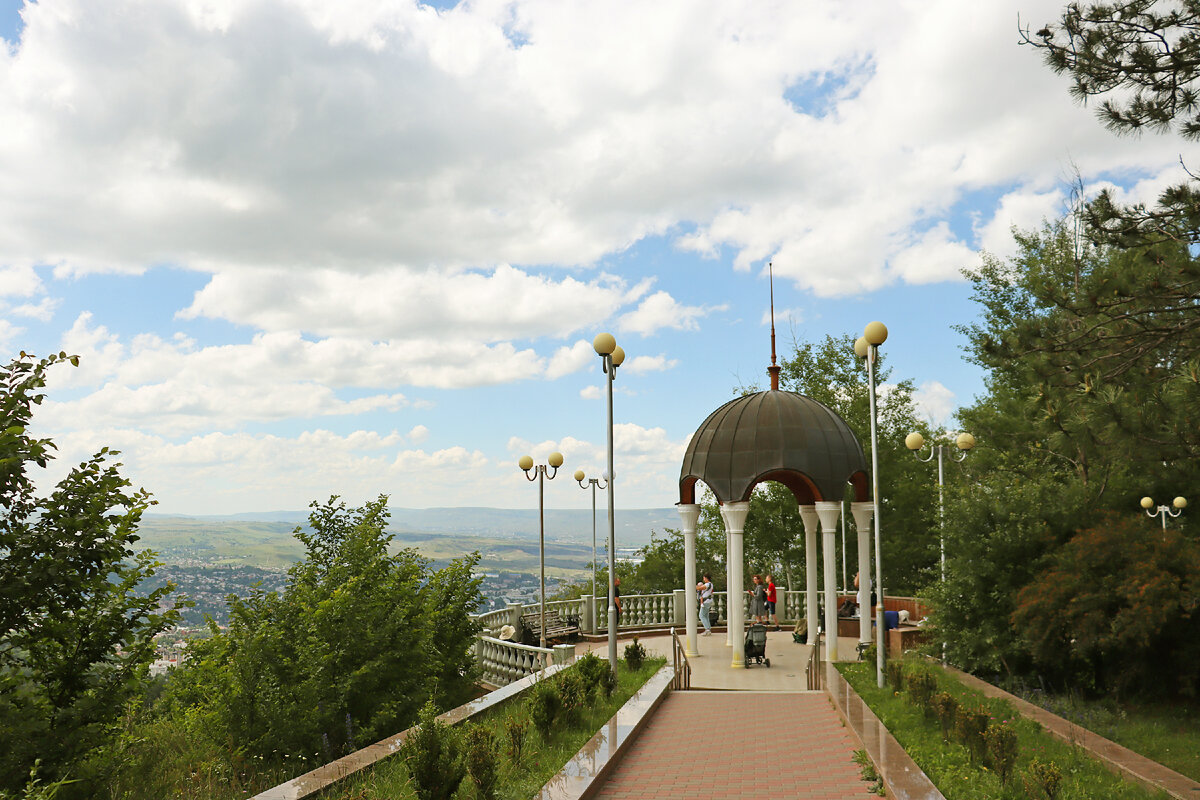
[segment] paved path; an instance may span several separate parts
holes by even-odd
[[[852,757],[856,745],[824,693],[690,691],[670,693],[595,797],[605,800],[726,798],[785,797],[797,800],[860,800],[871,796]]]

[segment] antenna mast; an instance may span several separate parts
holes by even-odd
[[[779,376],[781,368],[776,364],[776,342],[773,299],[773,262],[769,262],[770,290],[771,339],[771,365],[768,369],[771,379],[771,390],[776,391],[779,389]]]

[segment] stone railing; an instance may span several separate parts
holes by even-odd
[[[552,664],[569,664],[574,658],[575,645],[558,645],[553,648],[540,648],[498,639],[488,635],[482,635],[477,638],[475,656],[481,671],[481,681],[491,686],[500,687],[545,669]]]

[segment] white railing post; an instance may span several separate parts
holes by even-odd
[[[580,626],[582,630],[592,634],[596,634],[596,625],[594,596],[590,594],[585,594],[581,596],[583,606]]]
[[[574,660],[575,654],[575,645],[571,644],[562,644],[553,646],[553,663],[557,665],[568,665]]]
[[[687,606],[686,594],[684,589],[675,589],[673,593],[673,614],[672,623],[678,627],[686,626]]]

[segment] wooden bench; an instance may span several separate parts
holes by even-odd
[[[561,643],[570,638],[579,634],[580,630],[577,619],[569,618],[563,620],[556,611],[547,610],[545,614],[545,621],[546,625],[545,638],[548,644]],[[533,644],[540,643],[541,615],[539,611],[521,615],[523,638]]]

